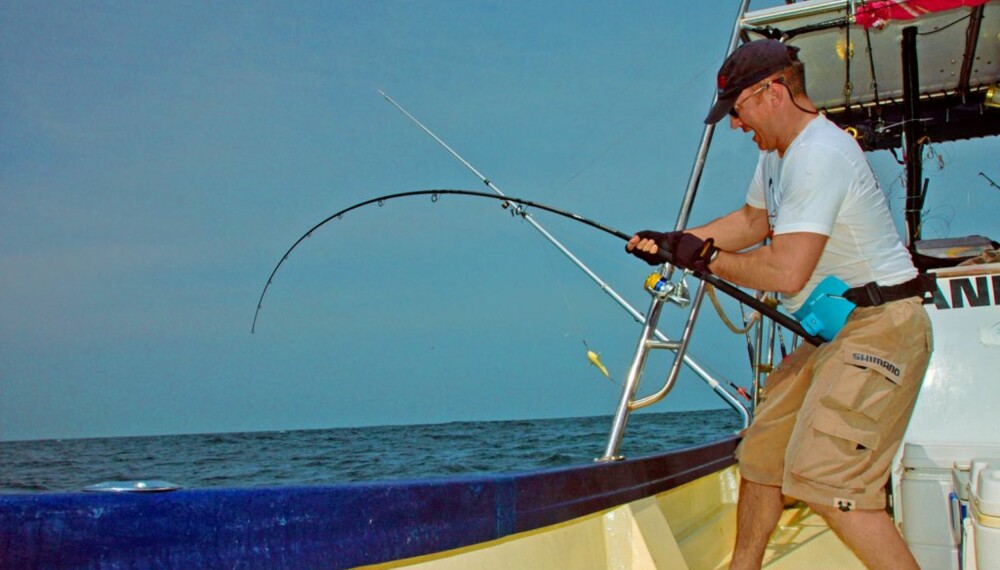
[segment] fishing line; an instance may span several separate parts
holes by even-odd
[[[555,254],[546,248],[545,260],[545,264],[558,291],[563,302],[571,331],[566,332],[565,336],[572,335],[579,338],[585,347],[585,350],[589,352],[590,350],[579,315],[578,311],[574,310],[574,305],[570,300],[564,279],[554,266],[551,256]]]
[[[505,208],[517,203],[518,209],[514,211],[523,218],[529,215],[522,207],[534,208],[552,213],[584,224],[625,241],[630,240],[632,236],[621,231],[571,212],[526,199],[468,190],[448,189],[434,189],[404,192],[385,195],[369,199],[350,206],[330,215],[309,229],[292,244],[279,260],[267,279],[258,301],[250,333],[255,333],[256,323],[266,294],[277,272],[294,249],[324,225],[352,211],[371,204],[381,204],[394,199],[415,196],[430,196],[434,203],[442,195],[457,195],[484,198],[500,201]],[[696,277],[705,281],[738,301],[756,309],[781,325],[801,335],[812,343],[818,345],[824,342],[817,337],[808,334],[795,319],[763,303],[751,295],[712,274],[692,271]],[[671,253],[661,249],[659,254],[665,263],[672,263]]]
[[[657,119],[661,118],[660,114],[662,109],[671,105],[678,94],[689,91],[696,83],[701,81],[703,76],[719,64],[711,63],[706,65],[692,76],[685,83],[675,86],[673,90],[660,96],[654,107],[646,111],[639,117],[630,121],[627,125],[587,162],[560,184],[552,186],[557,193],[568,186],[584,173],[606,158],[606,156],[623,144],[625,140],[646,129],[652,127]],[[591,134],[597,131],[596,121],[591,129]],[[607,111],[611,111],[619,103],[615,102]],[[593,137],[589,135],[580,140],[588,140]]]
[[[562,299],[570,330],[565,333],[565,337],[573,336],[582,341],[588,363],[615,386],[622,387],[622,383],[615,379],[601,360],[601,353],[592,349],[588,342],[584,324],[580,317],[581,311],[576,310],[576,303],[570,299],[565,273],[556,269],[553,257],[554,253],[546,247],[545,254],[546,266],[557,289]],[[619,255],[615,258],[625,258]]]

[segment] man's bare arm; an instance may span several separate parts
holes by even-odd
[[[828,239],[826,235],[808,232],[795,232],[775,235],[769,244],[741,253],[722,251],[710,266],[711,271],[726,280],[745,287],[767,291],[775,291],[785,294],[795,294],[804,287],[816,266]]]
[[[704,225],[686,230],[702,239],[713,238],[716,247],[729,252],[737,252],[762,242],[769,232],[769,226],[765,210],[745,205],[743,207]]]

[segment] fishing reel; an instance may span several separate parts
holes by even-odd
[[[673,303],[683,308],[690,304],[691,300],[688,288],[684,279],[689,272],[685,271],[678,282],[672,282],[666,277],[657,272],[652,273],[645,281],[645,288],[653,297]]]

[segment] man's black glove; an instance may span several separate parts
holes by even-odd
[[[639,238],[653,240],[657,245],[658,249],[657,253],[653,254],[634,248],[626,251],[652,265],[659,265],[669,261],[674,265],[683,269],[690,269],[710,273],[708,263],[712,260],[719,250],[714,245],[714,239],[702,240],[692,234],[680,231],[668,232],[658,232],[646,230],[635,233]]]
[[[626,251],[631,254],[654,266],[663,264],[669,261],[673,246],[676,240],[683,232],[658,232],[650,230],[645,230],[636,233],[635,235],[642,239],[648,239],[657,244],[658,250],[655,254],[646,252],[636,248],[630,249],[626,245]]]
[[[672,265],[685,269],[694,270],[705,273],[711,273],[708,265],[718,253],[719,249],[715,247],[713,237],[703,240],[689,233],[682,233],[672,245]]]

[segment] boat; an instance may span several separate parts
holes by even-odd
[[[727,566],[733,543],[739,478],[734,457],[739,435],[647,457],[629,457],[620,447],[631,413],[668,397],[681,366],[692,366],[686,350],[708,288],[703,280],[692,294],[668,264],[647,280],[650,302],[603,454],[593,464],[518,473],[325,486],[188,490],[157,481],[106,484],[82,492],[0,496],[0,568],[481,568],[628,568],[715,569]],[[728,50],[747,40],[771,36],[797,46],[809,72],[808,92],[824,113],[855,136],[865,150],[902,149],[907,171],[907,243],[920,265],[937,276],[938,291],[928,309],[934,327],[935,349],[915,411],[892,469],[888,509],[913,553],[924,568],[1000,568],[1000,392],[993,387],[1000,358],[1000,265],[994,255],[999,244],[985,236],[966,236],[941,240],[921,240],[921,203],[928,189],[921,173],[921,145],[1000,135],[1000,1],[876,2],[813,0],[755,11],[741,3]],[[797,502],[787,506],[765,556],[765,568],[862,568],[859,562],[815,513]],[[753,345],[752,375],[760,381],[775,358],[777,320],[762,317],[747,334]],[[671,351],[674,359],[662,387],[646,398],[636,398],[651,350]],[[686,224],[708,154],[714,128],[706,127],[677,226]],[[702,370],[703,378],[749,423],[759,384],[747,404]],[[677,341],[664,337],[656,327],[669,307],[685,327]]]

